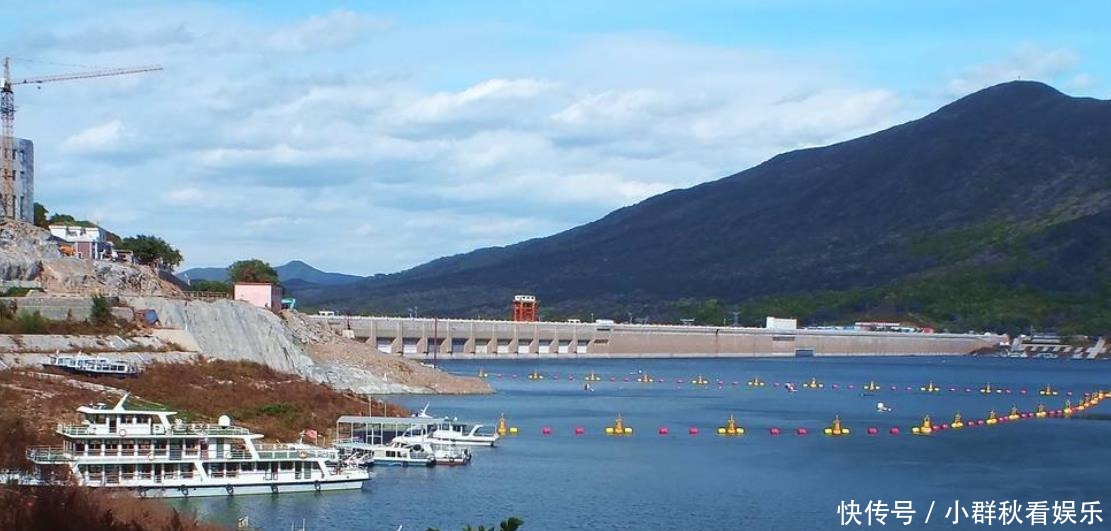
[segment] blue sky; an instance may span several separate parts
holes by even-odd
[[[147,2],[93,3],[49,1],[2,6],[20,14],[14,32],[0,36],[0,48],[15,58],[15,77],[154,63],[166,66],[161,73],[45,85],[17,90],[17,135],[36,141],[36,197],[51,209],[97,220],[118,234],[157,233],[182,249],[187,266],[224,265],[239,258],[260,257],[276,264],[298,258],[325,269],[367,274],[401,270],[440,256],[552,234],[663,191],[723,177],[787,150],[840,141],[913,119],[971,91],[1019,77],[1047,81],[1070,95],[1111,97],[1111,2],[934,1],[630,2]]]

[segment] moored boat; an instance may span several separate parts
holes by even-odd
[[[222,415],[217,424],[186,423],[174,417],[177,413],[145,405],[132,406],[130,395],[124,395],[113,408],[99,404],[76,409],[86,418],[82,424],[59,425],[56,431],[64,439],[61,447],[31,447],[26,454],[36,467],[35,482],[47,484],[70,480],[87,487],[129,489],[144,497],[175,497],[285,493],[358,489],[371,477],[367,471],[340,461],[337,451],[304,444],[263,444],[258,441],[264,436],[232,424],[230,418]]]

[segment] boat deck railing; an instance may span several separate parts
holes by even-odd
[[[38,446],[27,448],[26,457],[35,463],[46,464],[62,463],[74,461],[101,463],[148,463],[154,461],[183,461],[190,460],[213,461],[253,461],[256,457],[247,449],[225,449],[221,452],[203,452],[196,449],[185,451],[174,449],[145,450],[96,454],[73,453],[60,446]],[[290,448],[284,445],[260,445],[256,449],[259,460],[265,461],[282,460],[322,459],[338,459],[337,450],[318,448]]]
[[[241,427],[225,426],[210,424],[189,424],[173,425],[168,429],[161,424],[145,425],[122,425],[111,428],[101,425],[80,424],[76,425],[59,424],[57,430],[58,434],[76,436],[106,435],[121,436],[121,430],[128,436],[170,435],[193,436],[236,436],[251,435],[250,430]]]

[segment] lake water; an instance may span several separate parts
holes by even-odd
[[[406,397],[398,400],[413,409],[431,401],[430,412],[493,425],[502,412],[521,434],[501,440],[495,449],[477,449],[471,467],[379,468],[363,491],[184,500],[176,503],[212,520],[232,524],[238,516],[248,515],[253,525],[279,530],[305,521],[309,530],[423,530],[429,527],[458,531],[465,524],[489,524],[508,516],[522,517],[527,531],[582,529],[708,529],[809,530],[841,528],[838,504],[854,500],[863,507],[869,500],[910,501],[916,512],[909,527],[889,514],[884,529],[981,529],[988,524],[973,524],[973,502],[1013,500],[1022,504],[1021,527],[1030,527],[1025,507],[1029,501],[1075,501],[1078,514],[1082,502],[1111,503],[1111,423],[1093,418],[1041,419],[915,437],[909,429],[929,413],[936,423],[949,422],[958,409],[968,419],[984,419],[991,408],[1004,416],[1013,405],[1030,412],[1042,401],[1051,409],[1060,408],[1071,390],[1075,404],[1082,392],[1111,387],[1111,365],[1106,362],[967,358],[820,358],[812,359],[620,360],[444,363],[446,371],[473,375],[481,366],[498,394],[474,397]],[[605,437],[601,431],[619,412],[636,433],[630,438]],[[716,437],[712,432],[733,413],[749,433],[739,438]],[[772,382],[805,382],[815,376],[826,388],[789,393]],[[854,433],[838,438],[820,435],[836,413]],[[621,381],[641,370],[669,383],[643,384]],[[581,378],[592,370],[607,378],[584,392]],[[1067,524],[1056,528],[1111,528],[1110,509],[1098,525]],[[986,383],[1011,389],[1011,394],[983,395],[977,391]],[[714,382],[707,386],[677,385],[675,381],[701,375]],[[872,379],[884,387],[874,396],[862,396],[860,387]],[[957,503],[969,512],[956,523],[944,514]],[[930,378],[944,390],[936,395],[917,392]],[[749,389],[744,383],[756,375],[769,383],[764,389]],[[1036,392],[1049,383],[1063,393],[1046,399]],[[1110,399],[1085,414],[1111,414]],[[524,378],[534,368],[549,377],[538,382]],[[890,413],[876,412],[879,400],[894,408]],[[793,434],[797,426],[811,429],[808,437]],[[671,436],[656,435],[659,426],[668,426]],[[892,425],[903,429],[898,437],[887,434]],[[877,426],[880,435],[866,436],[868,426]],[[773,426],[783,429],[777,438],[767,432]],[[701,429],[698,436],[687,435],[691,425]],[[586,435],[573,435],[576,425],[585,428]],[[554,431],[549,437],[540,434],[545,425]],[[923,522],[933,501],[929,524]]]

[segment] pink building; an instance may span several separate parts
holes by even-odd
[[[266,308],[278,313],[281,309],[281,300],[282,290],[280,286],[274,284],[268,283],[236,282],[234,286],[234,299],[248,302],[256,306]]]

